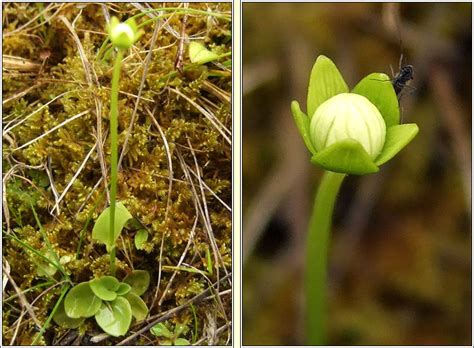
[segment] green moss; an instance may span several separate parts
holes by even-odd
[[[162,28],[156,41],[138,106],[133,128],[118,177],[118,198],[150,233],[144,249],[137,251],[133,245],[134,227],[126,228],[117,244],[117,276],[123,276],[133,269],[147,269],[152,275],[152,286],[145,298],[149,306],[155,293],[159,262],[174,267],[184,251],[197,215],[191,187],[181,167],[178,151],[191,171],[196,171],[191,145],[202,173],[202,179],[226,204],[231,205],[231,148],[218,131],[198,109],[169,89],[176,89],[215,115],[227,128],[231,130],[231,107],[216,91],[220,90],[231,96],[231,74],[221,65],[192,66],[185,52],[184,59],[185,74],[178,73],[174,66],[178,45],[175,35]],[[56,17],[45,23],[58,6],[28,26],[28,31],[4,36],[2,52],[42,64],[41,53],[50,52],[39,76],[37,71],[28,72],[12,69],[3,78],[3,98],[13,98],[4,107],[3,119],[11,126],[40,108],[44,107],[9,132],[10,139],[3,143],[3,163],[5,173],[18,162],[30,166],[48,166],[52,174],[55,188],[60,196],[73,178],[96,141],[97,127],[97,106],[100,111],[106,166],[109,160],[110,142],[108,138],[110,86],[113,52],[105,60],[97,59],[96,55],[104,39],[105,24],[99,4],[88,4],[82,9],[65,3],[57,13],[72,22],[76,19],[75,27],[93,74],[90,85],[76,44],[63,22]],[[93,243],[90,236],[94,221],[107,204],[104,200],[95,206],[104,190],[103,182],[91,193],[102,176],[100,161],[95,150],[59,204],[60,212],[51,213],[56,201],[50,180],[44,168],[30,169],[19,165],[6,183],[11,232],[20,239],[38,250],[44,250],[44,243],[32,214],[30,202],[34,205],[48,238],[59,257],[66,256],[71,260],[63,265],[75,283],[108,273],[109,261],[104,247]],[[128,53],[123,66],[119,99],[119,150],[123,146],[133,113],[153,30],[151,24],[144,28],[146,33]],[[219,54],[231,51],[231,22],[218,19],[209,20],[208,16],[194,15],[188,17],[187,38],[202,37],[207,46]],[[4,256],[11,268],[11,276],[23,291],[45,279],[37,276],[34,255],[9,237],[4,239]],[[205,190],[206,200],[217,245],[229,270],[231,251],[231,213],[209,192]],[[180,272],[173,282],[160,311],[171,309],[207,288],[208,284],[202,275]],[[205,249],[212,249],[206,232],[199,217],[193,240],[183,262],[201,270],[206,271]],[[43,10],[35,4],[11,4],[4,7],[5,33],[19,28]],[[43,324],[59,296],[59,287],[40,297],[34,313]],[[146,110],[152,111],[167,140],[172,159],[173,175],[172,190],[169,198],[169,159],[159,131]],[[21,326],[14,344],[31,343],[37,329],[29,323]],[[88,110],[85,114],[19,151],[15,148],[38,137],[75,115]],[[51,344],[65,331],[52,323],[39,344]],[[191,3],[190,8],[230,12],[231,4]],[[107,5],[111,14],[138,14],[139,10],[129,4]],[[19,312],[7,308],[3,313],[4,328],[9,328],[18,318]],[[182,16],[174,15],[168,23],[174,32],[180,33]],[[201,324],[206,321],[205,302],[196,306]],[[86,334],[97,330],[94,323],[87,322],[78,330]],[[159,294],[169,282],[172,273],[163,271]],[[89,219],[80,249],[81,259],[75,259],[81,233]],[[30,303],[45,289],[35,289],[26,295]],[[18,99],[14,96],[37,83],[42,84]],[[4,344],[10,341],[13,332],[4,329]],[[188,319],[189,313],[185,311],[176,316],[176,320]],[[16,293],[9,283],[5,291],[7,297]],[[10,305],[20,307],[19,299],[12,299]],[[193,178],[195,187],[200,193],[198,181]],[[224,344],[227,337],[223,334],[219,341]],[[114,339],[107,339],[106,344],[115,344]],[[199,325],[199,338],[205,326]],[[217,280],[215,273],[209,278],[213,282]],[[58,282],[61,276],[58,272],[54,277]],[[57,100],[45,106],[50,101],[59,96]],[[159,257],[163,242],[163,256]],[[221,283],[221,290],[229,285]],[[151,315],[157,314],[153,307]]]

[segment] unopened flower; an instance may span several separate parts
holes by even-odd
[[[400,117],[398,100],[391,82],[387,75],[379,73],[373,73],[362,79],[350,93],[345,81],[332,61],[324,56],[319,56],[312,70],[308,90],[307,109],[307,115],[301,111],[298,102],[292,101],[292,111],[299,130],[307,147],[312,154],[311,161],[327,170],[341,173],[361,175],[377,172],[380,165],[388,161],[406,146],[418,134],[418,126],[414,124],[399,125]]]
[[[125,22],[120,22],[118,18],[114,16],[111,18],[110,22],[107,26],[107,30],[109,37],[111,41],[114,46],[120,49],[127,49],[131,47],[139,38],[143,33],[143,31],[139,31],[137,26],[133,18],[128,20]]]
[[[320,151],[342,140],[351,139],[358,141],[373,160],[381,153],[385,141],[386,126],[382,116],[377,108],[366,98],[360,95],[352,93],[341,93],[329,99],[320,105],[311,119],[310,128],[310,135],[316,150]]]

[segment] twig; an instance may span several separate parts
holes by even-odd
[[[194,238],[194,234],[198,219],[197,217],[196,217],[192,228],[189,237],[188,242],[180,258],[176,267],[179,268],[183,262],[189,248]],[[173,273],[168,282],[167,286],[166,286],[160,299],[158,302],[158,305],[161,306],[164,299],[178,271],[177,268]],[[161,272],[161,267],[160,270]]]
[[[90,111],[91,110],[86,110],[69,118],[59,124],[36,138],[12,150],[12,152],[15,151],[19,150],[26,147],[35,142],[50,134],[51,133],[60,128],[66,124],[72,121],[89,113]]]
[[[120,168],[126,149],[127,151],[128,142],[130,135],[131,135],[137,112],[141,96],[146,80],[148,70],[151,60],[153,53],[153,46],[154,46],[158,36],[158,32],[161,30],[161,26],[155,25],[153,34],[150,45],[149,51],[146,57],[145,62],[143,66],[143,73],[141,79],[137,97],[136,99],[129,126],[128,127],[126,135],[120,156],[118,162],[118,168]]]
[[[99,142],[96,142],[84,159],[80,166],[64,190],[51,211],[51,214],[57,208],[59,213],[59,205],[58,205],[64,197],[84,167],[87,162],[87,161],[94,151],[98,143]]]
[[[72,92],[76,92],[78,90],[74,90],[70,91],[67,91],[57,96],[31,113],[25,117],[20,121],[9,128],[8,127],[11,123],[15,121],[17,118],[11,121],[5,126],[5,130],[2,133],[4,137],[7,133],[8,133],[13,129],[18,126],[37,113],[59,98],[67,94]]]
[[[232,135],[231,131],[224,126],[217,118],[190,98],[176,89],[168,87],[168,91],[169,90],[185,99],[187,101],[205,116],[223,137],[229,145],[233,145],[232,144],[230,136]]]
[[[89,87],[100,86],[98,78],[89,61],[79,38],[73,27],[72,27],[67,18],[61,15],[58,19],[62,20],[70,32],[70,33],[78,48],[79,53],[84,70],[86,79]],[[106,191],[108,199],[110,200],[107,181],[107,167],[105,163],[105,158],[103,146],[102,135],[102,102],[98,97],[94,95],[94,99],[96,111],[96,115],[97,137],[98,143],[97,150],[103,178],[105,191]],[[91,78],[94,77],[94,80]]]
[[[215,334],[216,332],[216,335],[220,333],[231,326],[232,322],[230,321],[228,322],[222,326],[216,329]],[[194,344],[193,342],[193,346],[197,346],[202,345],[202,343],[209,339],[207,337],[203,337],[197,341]]]
[[[6,275],[9,281],[17,294],[20,301],[20,305],[26,310],[31,318],[35,323],[38,328],[40,328],[41,324],[37,318],[33,310],[33,309],[26,299],[20,288],[19,288],[14,280],[6,269],[4,264],[2,264],[3,274]]]
[[[201,293],[195,296],[183,304],[168,311],[156,317],[149,317],[149,323],[142,328],[137,331],[117,344],[117,346],[121,346],[126,344],[133,340],[137,336],[142,334],[150,329],[157,324],[166,320],[167,320],[178,313],[192,304],[200,302],[210,294],[213,290],[219,283],[224,281],[231,277],[231,273],[223,277],[218,281],[214,283],[211,287],[205,290]]]
[[[145,109],[156,126],[162,138],[164,146],[166,151],[168,163],[169,170],[168,176],[169,182],[167,202],[165,214],[165,222],[169,221],[168,220],[168,215],[171,204],[172,185],[173,179],[173,174],[172,157],[168,142],[164,133],[161,127],[158,122],[148,108]],[[161,281],[162,265],[162,255],[164,246],[164,242],[166,235],[166,229],[162,237],[160,248],[159,264],[157,285],[151,307],[153,307],[158,297],[159,287]]]
[[[434,64],[430,67],[431,71],[428,75],[431,87],[435,96],[434,100],[438,105],[442,111],[440,114],[446,128],[451,136],[452,142],[452,152],[457,160],[461,173],[467,207],[469,208],[471,203],[471,146],[468,133],[465,131],[467,126],[463,121],[463,111],[461,107],[462,103],[454,93],[455,87],[451,78],[451,74],[447,71],[446,67],[440,64]]]

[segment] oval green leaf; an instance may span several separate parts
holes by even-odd
[[[189,44],[189,57],[191,62],[193,63],[200,64],[204,64],[210,62],[219,58],[219,55],[209,50],[201,43],[199,43],[194,41]]]
[[[372,73],[361,80],[351,92],[364,96],[375,105],[380,112],[385,121],[387,128],[396,125],[400,124],[400,116],[398,99],[394,90],[391,79],[385,73]]]
[[[414,124],[402,124],[404,125],[399,125],[388,128],[387,130],[385,143],[381,153],[376,160],[375,163],[379,166],[385,163],[391,159],[407,145],[416,136],[419,131],[418,125]]]
[[[150,281],[150,276],[148,272],[143,270],[134,270],[128,275],[123,279],[123,281],[131,286],[131,293],[133,293],[138,296],[140,296],[144,293],[145,293],[148,288]]]
[[[125,297],[128,301],[130,304],[132,312],[133,317],[138,321],[144,320],[147,317],[148,313],[148,308],[145,302],[138,296],[132,293],[128,293]]]
[[[349,89],[342,76],[334,63],[327,57],[321,54],[317,59],[311,71],[307,97],[307,114],[310,120],[318,107],[318,106],[330,98],[341,93],[347,93]]]
[[[84,282],[77,285],[70,290],[66,296],[64,302],[64,306],[66,314],[71,318],[79,318],[84,317],[86,318],[95,315],[101,306],[102,300],[96,296],[91,289],[88,282]]]
[[[47,262],[43,259],[37,262],[37,275],[41,277],[43,276],[50,277],[54,275],[57,271],[57,267],[53,265],[57,263],[57,260],[56,255],[54,252],[47,250],[44,254],[45,257],[53,263],[51,263]]]
[[[60,304],[55,313],[53,317],[54,322],[63,328],[74,329],[80,326],[85,320],[85,318],[70,318],[66,313],[64,307],[64,299]]]
[[[291,103],[291,108],[294,119],[298,129],[303,139],[306,146],[310,152],[314,155],[316,152],[313,145],[310,137],[309,132],[310,125],[308,116],[301,111],[299,104],[296,100]]]
[[[154,335],[158,337],[172,338],[174,336],[173,335],[164,323],[159,323],[155,325],[150,329],[150,332]]]
[[[174,345],[177,346],[188,346],[192,344],[187,340],[188,339],[183,338],[178,338],[174,341]]]
[[[115,221],[113,241],[111,241],[109,234],[110,212],[110,207],[106,208],[99,216],[93,228],[92,234],[92,238],[97,240],[107,246],[107,250],[110,251],[115,244],[116,240],[120,234],[127,221],[133,218],[131,214],[121,202],[116,203],[115,217]]]
[[[119,281],[115,277],[111,276],[103,276],[103,277],[91,280],[89,283],[90,287],[94,294],[103,300],[110,301],[114,300],[117,296],[116,291],[119,287]]]
[[[379,171],[379,168],[376,166],[360,143],[352,139],[345,139],[347,140],[340,141],[324,149],[312,157],[311,162],[319,165],[325,169],[331,171],[341,173],[359,175],[374,173]]]
[[[137,250],[143,250],[144,243],[147,241],[148,237],[148,231],[144,229],[140,229],[135,235],[134,240],[135,246]]]
[[[116,290],[116,294],[119,295],[124,295],[130,292],[131,288],[132,287],[128,284],[121,282],[119,285],[118,289]]]
[[[126,334],[129,328],[131,323],[132,315],[131,307],[128,301],[122,297],[117,297],[114,301],[110,302],[103,302],[101,306],[99,311],[96,313],[95,318],[98,325],[107,333],[112,336],[117,337]]]

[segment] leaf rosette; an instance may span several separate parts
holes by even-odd
[[[293,101],[291,105],[292,112],[299,131],[302,136],[306,146],[312,155],[311,162],[330,171],[348,174],[362,175],[378,172],[380,166],[388,161],[404,148],[416,135],[420,128],[415,124],[400,124],[400,114],[398,100],[390,79],[385,73],[373,73],[363,78],[351,92],[338,69],[330,59],[322,55],[317,58],[312,70],[309,83],[307,101],[307,115],[301,110],[298,101]]]
[[[125,335],[128,331],[133,317],[138,321],[144,320],[147,316],[149,311],[147,305],[139,296],[145,293],[148,288],[150,280],[149,272],[142,270],[134,270],[121,282],[112,276],[104,276],[85,282],[80,283],[75,286],[69,291],[53,316],[53,320],[59,325],[66,328],[76,328],[80,326],[86,318],[94,317],[98,325],[108,334],[115,337]]]

